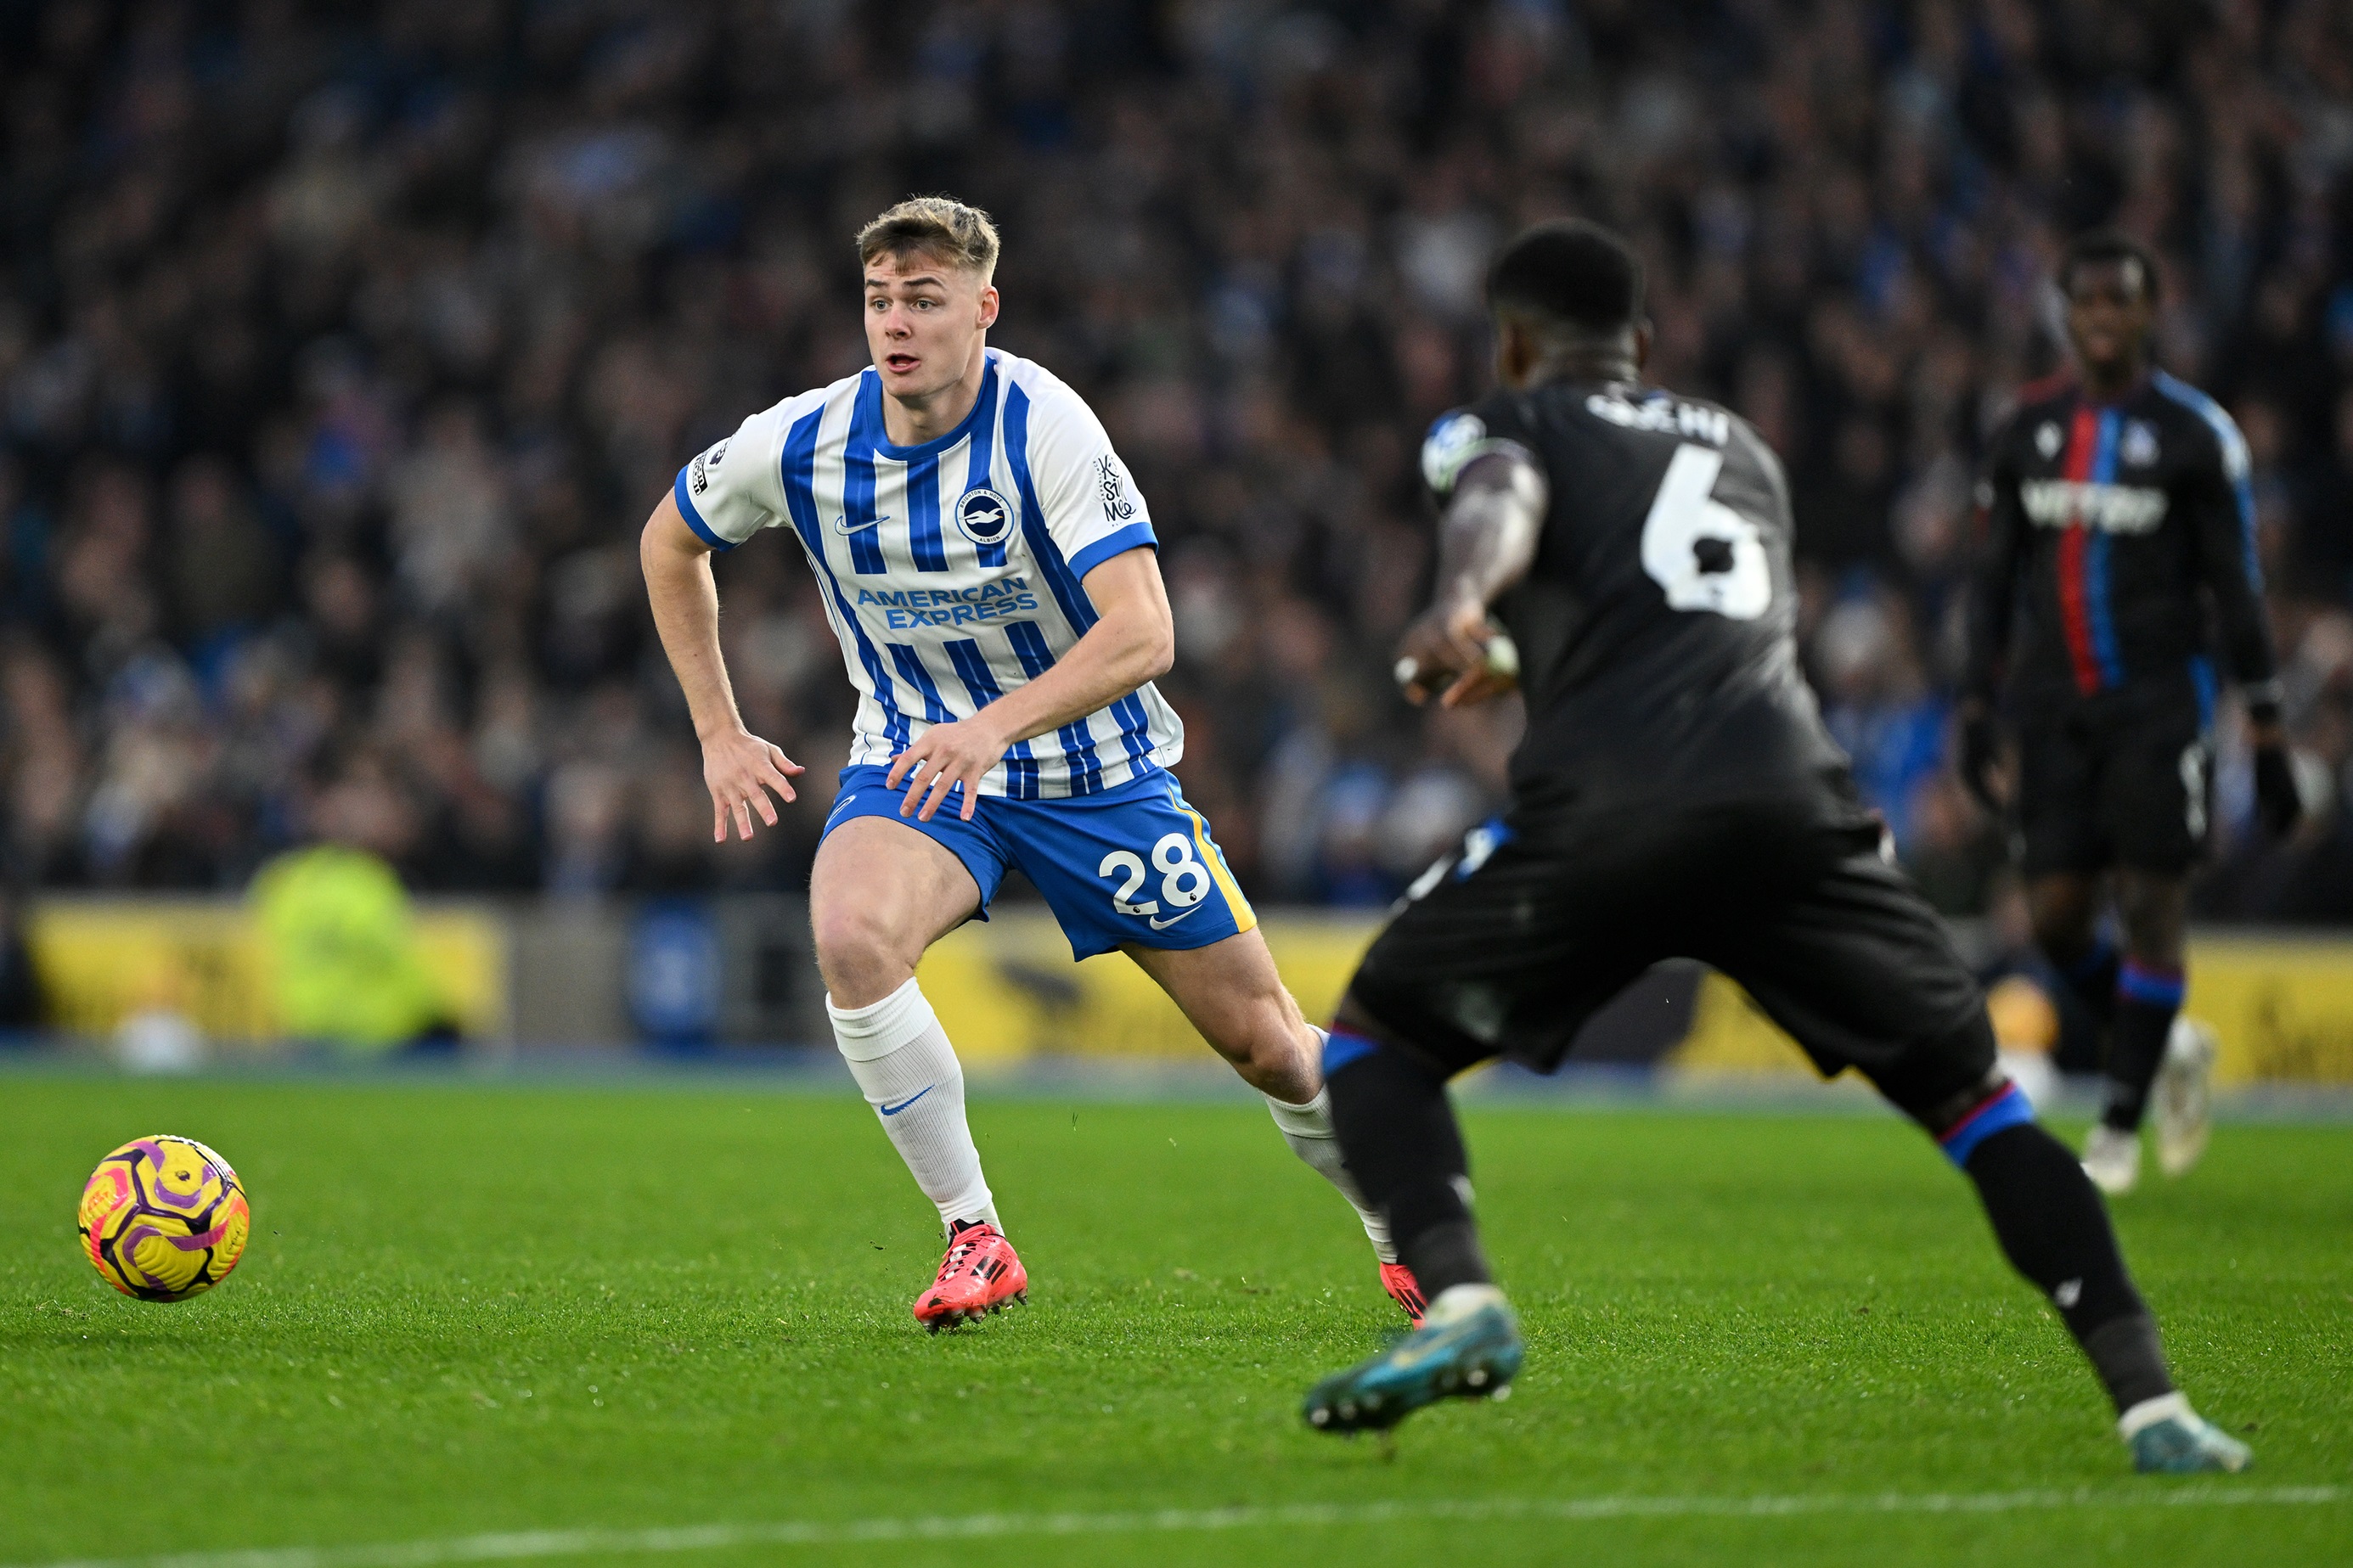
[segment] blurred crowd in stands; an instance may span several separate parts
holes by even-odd
[[[851,233],[903,194],[946,190],[991,209],[1006,238],[1000,344],[1046,362],[1101,411],[1151,502],[1179,626],[1180,665],[1164,684],[1189,730],[1183,779],[1260,898],[1378,903],[1497,798],[1510,714],[1415,715],[1388,687],[1387,647],[1424,589],[1431,531],[1414,458],[1430,420],[1486,384],[1482,266],[1514,226],[1575,211],[1624,226],[1651,261],[1657,381],[1727,401],[1786,457],[1798,505],[1807,658],[1832,725],[1925,886],[1957,912],[1997,896],[2005,847],[1947,766],[1974,460],[2008,396],[2058,359],[2049,264],[2069,232],[2112,220],[2154,241],[2167,263],[2162,360],[2233,410],[2253,450],[2264,561],[2312,821],[2291,846],[2260,842],[2236,721],[2224,721],[2219,860],[2200,895],[2210,915],[2353,920],[2353,18],[2332,0],[1161,0],[859,5],[845,0],[0,1],[0,856],[16,887],[237,888],[278,848],[323,837],[381,850],[417,889],[594,892],[800,885],[823,811],[806,805],[757,843],[713,851],[696,748],[645,613],[636,531],[682,459],[756,408],[862,364]],[[821,803],[845,752],[849,689],[798,552],[779,534],[724,559],[725,642],[747,721],[804,763]]]

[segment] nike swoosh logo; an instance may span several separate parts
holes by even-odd
[[[885,1117],[894,1116],[907,1109],[928,1093],[934,1086],[930,1086],[895,1105],[884,1104],[879,1108],[881,1114]]]
[[[1157,918],[1147,917],[1148,923],[1153,930],[1157,931],[1164,930],[1198,911],[1206,904],[1196,904],[1194,908],[1165,921]]]
[[[891,520],[890,514],[882,514],[853,526],[847,523],[846,514],[838,514],[835,524],[836,531],[844,535],[850,535],[877,526]]]

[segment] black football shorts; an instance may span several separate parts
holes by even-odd
[[[1561,1062],[1584,1021],[1652,964],[1675,956],[1700,959],[1733,978],[1801,1046],[1825,1077],[1855,1066],[1903,1109],[1920,1114],[1986,1079],[1996,1054],[1981,994],[1938,918],[1882,853],[1879,821],[1826,788],[1820,797],[1765,799],[1633,813],[1515,815],[1478,829],[1422,877],[1363,961],[1348,993],[1353,1009],[1379,1032],[1451,1072],[1501,1056],[1548,1072]]]
[[[2200,858],[2207,841],[2211,805],[2211,746],[2200,706],[2193,694],[2127,690],[2022,715],[2018,730],[2020,766],[2019,825],[2023,842],[2023,870],[2029,878],[2055,873],[2093,873],[2115,865],[2163,875],[2184,875]]]

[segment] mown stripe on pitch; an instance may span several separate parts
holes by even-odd
[[[1504,1498],[1231,1507],[1225,1509],[939,1516],[827,1522],[788,1521],[628,1530],[592,1529],[514,1532],[378,1545],[271,1548],[16,1564],[6,1568],[429,1568],[440,1564],[604,1554],[655,1554],[754,1546],[828,1545],[1021,1536],[1201,1532],[1243,1529],[1377,1525],[1414,1522],[1566,1521],[1683,1517],[1768,1519],[1822,1514],[1979,1514],[2061,1510],[2318,1506],[2353,1501],[2353,1488],[2333,1485],[2265,1488],[2151,1484],[2140,1487],[1977,1493],[1714,1497],[1634,1496],[1575,1499]]]

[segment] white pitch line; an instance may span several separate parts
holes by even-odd
[[[1629,1518],[1782,1518],[1809,1515],[1980,1514],[2056,1510],[2318,1506],[2353,1501],[2353,1488],[2332,1485],[2259,1489],[2206,1485],[2179,1488],[2154,1482],[2145,1487],[1973,1493],[1717,1497],[1630,1496],[1576,1499],[1494,1498],[1231,1507],[1226,1509],[937,1516],[827,1522],[786,1521],[628,1530],[590,1529],[512,1532],[375,1545],[270,1548],[10,1565],[14,1568],[431,1568],[435,1565],[580,1556],[673,1553],[754,1546],[808,1546],[1029,1536],[1202,1532],[1258,1528],[1358,1526],[1421,1521],[1590,1521]]]

